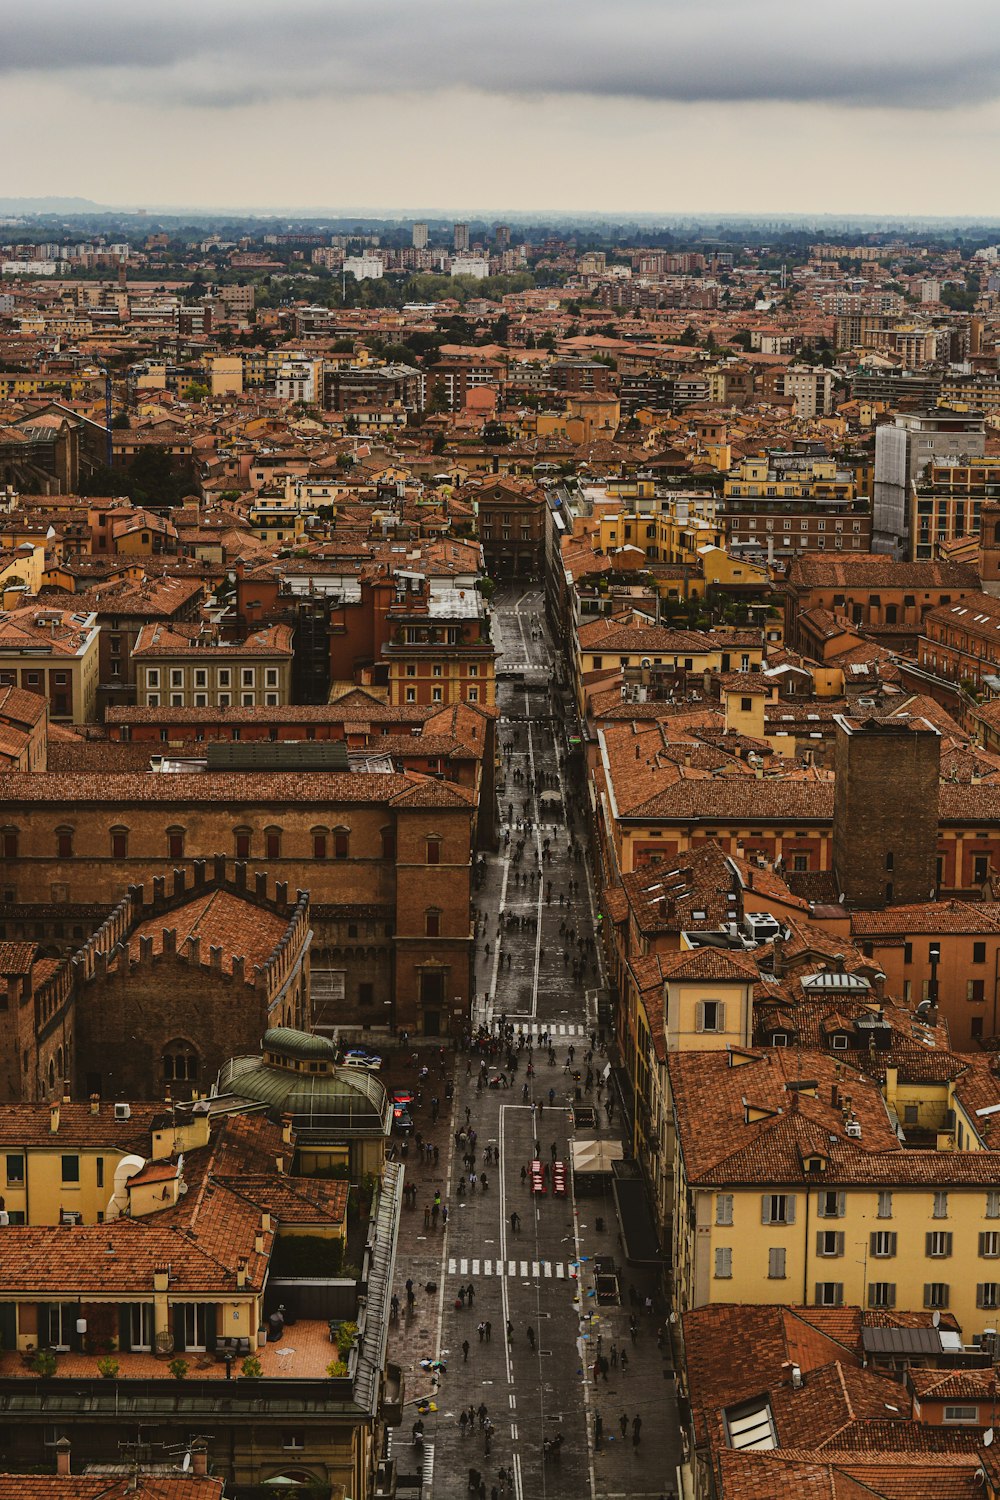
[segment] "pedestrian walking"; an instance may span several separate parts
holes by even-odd
[[[533,1328],[530,1324],[526,1330],[526,1334],[531,1350],[534,1351],[535,1347],[535,1333]]]
[[[623,1349],[620,1358],[621,1367],[623,1374],[627,1372],[629,1361],[627,1351]]]
[[[634,1447],[639,1447],[641,1439],[641,1431],[642,1421],[641,1416],[637,1415],[633,1418],[632,1429],[632,1439]]]
[[[429,1204],[425,1204],[424,1209],[424,1229],[430,1229],[431,1225],[431,1209]]]
[[[484,1342],[485,1332],[485,1321],[480,1321],[477,1328],[480,1343]]]
[[[508,1319],[506,1325],[508,1343],[512,1343],[514,1330],[513,1325],[510,1319]]]
[[[612,1368],[617,1368],[618,1364],[618,1352],[616,1343],[613,1342],[610,1351],[610,1360]]]
[[[485,1339],[486,1343],[491,1343],[491,1335],[492,1327],[491,1320],[485,1320]]]
[[[622,1440],[627,1436],[629,1425],[629,1419],[627,1413],[623,1410],[619,1419],[619,1424]]]
[[[515,1211],[510,1214],[511,1231],[516,1234],[519,1230],[520,1224],[520,1218],[518,1213]]]
[[[594,1436],[595,1450],[601,1450],[603,1439],[603,1420],[599,1413],[595,1415],[594,1424]]]
[[[470,1310],[473,1305],[475,1298],[475,1290],[473,1284],[470,1283],[467,1288],[467,1297]]]
[[[463,1356],[463,1363],[467,1362],[468,1360],[470,1349],[470,1344],[468,1339],[465,1339],[462,1344]]]

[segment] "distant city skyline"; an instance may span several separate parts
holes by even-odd
[[[85,8],[66,0],[15,0],[8,8],[0,71],[9,132],[1,187],[5,195],[78,195],[124,207],[309,212],[308,205],[393,203],[505,204],[507,214],[838,214],[974,216],[987,210],[1000,127],[1000,33],[987,0],[955,0],[945,13],[925,0],[887,0],[875,7],[851,0],[823,10],[793,1],[627,0],[611,9],[588,0],[462,4],[457,0],[430,0],[420,8],[395,0],[258,0],[176,1],[165,18],[115,0],[95,0]]]

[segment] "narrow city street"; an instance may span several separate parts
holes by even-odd
[[[405,1164],[416,1202],[404,1215],[395,1276],[400,1313],[390,1332],[390,1356],[405,1368],[408,1401],[403,1424],[391,1437],[401,1494],[454,1500],[473,1493],[511,1497],[658,1497],[672,1494],[678,1448],[669,1341],[652,1271],[625,1266],[610,1183],[576,1183],[571,1166],[573,1134],[618,1139],[618,1101],[603,1078],[608,1064],[599,1017],[603,975],[587,842],[584,786],[567,781],[569,738],[576,731],[561,702],[540,590],[499,592],[492,613],[498,658],[500,848],[485,858],[474,900],[477,926],[475,1031],[493,1040],[477,1049],[393,1057],[391,1082],[410,1084],[428,1067]],[[621,1294],[598,1305],[593,1257],[613,1257]],[[410,1441],[422,1395],[437,1407],[425,1413],[422,1447]],[[542,1193],[532,1190],[531,1162],[543,1162]],[[421,1368],[420,1361],[440,1361],[444,1369]]]

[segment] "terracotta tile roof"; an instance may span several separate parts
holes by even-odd
[[[105,804],[252,803],[261,802],[274,807],[287,803],[354,804],[454,807],[470,804],[475,793],[431,778],[419,778],[413,773],[308,773],[260,772],[92,775],[10,773],[0,776],[0,802],[92,803]]]
[[[147,936],[152,942],[154,955],[162,954],[164,928],[175,930],[177,953],[183,953],[189,937],[199,938],[199,954],[202,967],[210,967],[212,946],[221,948],[223,970],[231,973],[234,956],[247,960],[246,978],[251,983],[253,964],[263,964],[280,942],[288,927],[288,919],[224,889],[218,888],[195,897],[184,905],[137,925],[129,936],[129,953],[135,963],[139,959],[142,939]]]
[[[851,913],[851,934],[858,938],[878,936],[905,936],[911,934],[931,934],[1000,933],[1000,910],[996,903],[972,903],[953,899],[946,901],[928,902],[914,905],[894,906],[881,911],[855,911]]]
[[[137,1474],[129,1467],[123,1472],[111,1475],[107,1473],[63,1476],[51,1475],[0,1474],[0,1500],[220,1500],[224,1493],[224,1480],[213,1476],[196,1476],[188,1474]]]
[[[937,561],[915,562],[900,562],[880,554],[869,553],[834,556],[826,552],[804,552],[792,560],[786,578],[792,588],[806,588],[842,586],[849,588],[886,588],[909,589],[960,588],[970,593],[979,593],[979,578],[976,569],[964,564]]]

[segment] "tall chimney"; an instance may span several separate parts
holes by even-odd
[[[71,1445],[69,1440],[64,1437],[58,1440],[55,1445],[56,1453],[56,1472],[58,1476],[69,1476],[71,1472]]]

